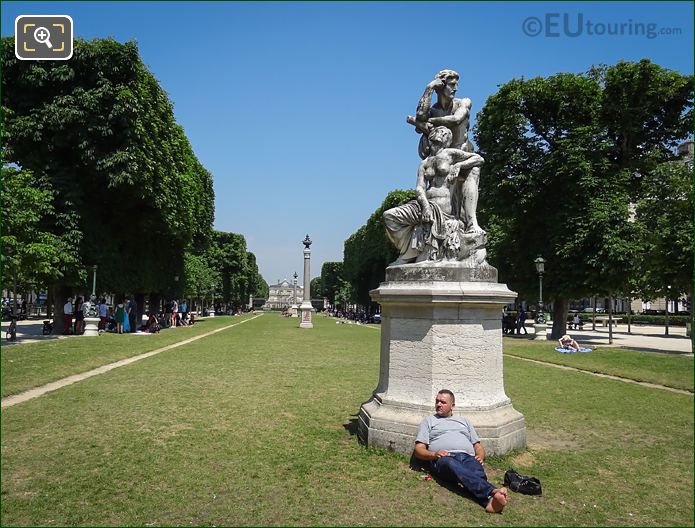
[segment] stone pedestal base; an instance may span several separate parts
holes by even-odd
[[[424,417],[434,413],[434,398],[440,389],[450,389],[456,396],[455,414],[467,416],[475,427],[488,453],[500,454],[525,445],[526,433],[524,418],[512,405],[504,390],[503,383],[501,309],[517,296],[504,285],[496,282],[496,270],[486,265],[475,269],[463,268],[457,263],[425,263],[392,266],[387,269],[387,281],[371,292],[372,299],[380,303],[382,320],[380,374],[379,383],[372,396],[359,410],[358,433],[361,441],[369,446],[389,448],[405,454],[412,453],[418,425]]]
[[[534,340],[547,340],[547,323],[535,323],[533,326],[535,331]]]
[[[86,317],[84,320],[85,322],[85,330],[83,336],[98,336],[98,325],[101,319],[97,318]]]
[[[315,311],[309,301],[308,303],[304,303],[299,307],[300,317],[300,328],[313,328],[312,317],[314,311]]]

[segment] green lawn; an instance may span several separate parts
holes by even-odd
[[[693,391],[693,359],[687,356],[599,346],[590,353],[562,354],[555,351],[556,341],[531,341],[504,337],[504,353],[539,360],[632,379]]]
[[[238,317],[227,316],[203,319],[191,327],[181,327],[174,329],[166,329],[155,335],[141,335],[105,333],[99,336],[82,336],[2,347],[1,352],[2,367],[0,372],[1,392],[3,397],[13,394],[75,374],[87,371],[97,367],[153,350],[198,335],[247,319],[249,315]]]
[[[316,317],[314,330],[297,329],[297,320],[269,314],[247,323],[48,394],[2,411],[2,525],[429,525],[597,525],[664,526],[693,524],[693,397],[609,380],[505,357],[505,390],[527,420],[529,448],[506,456],[487,459],[488,475],[498,484],[509,466],[542,479],[544,495],[537,498],[514,494],[503,515],[490,516],[471,501],[431,481],[420,481],[404,455],[360,447],[349,425],[377,383],[379,358],[379,331],[356,325],[336,325],[333,320]]]

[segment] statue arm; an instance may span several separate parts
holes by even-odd
[[[452,163],[461,168],[466,169],[484,165],[484,159],[479,154],[458,149],[450,148],[445,151],[450,154]]]
[[[416,184],[417,201],[421,207],[422,215],[422,222],[432,222],[432,217],[431,208],[427,199],[426,193],[425,170],[426,164],[428,160],[426,159],[421,162],[419,166]]]
[[[438,88],[444,85],[443,81],[436,79],[428,84],[420,99],[417,107],[416,116],[417,121],[427,121],[429,117],[431,105],[431,98],[436,88]]]

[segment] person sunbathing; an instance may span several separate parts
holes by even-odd
[[[560,348],[565,349],[569,349],[577,351],[581,350],[576,340],[574,340],[569,334],[565,334],[558,340]]]

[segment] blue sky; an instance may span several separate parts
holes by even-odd
[[[648,58],[662,66],[686,73],[693,73],[693,2],[684,2],[268,2],[2,2],[2,35],[12,35],[17,14],[69,14],[74,20],[75,36],[87,38],[107,37],[138,42],[141,56],[172,100],[177,121],[183,126],[198,158],[213,175],[216,198],[215,229],[242,233],[258,260],[260,271],[269,284],[302,272],[302,240],[307,233],[312,237],[312,276],[318,276],[324,261],[342,260],[343,241],[359,228],[392,189],[413,187],[418,163],[417,136],[404,118],[413,113],[423,89],[439,69],[456,69],[461,75],[459,96],[471,97],[475,114],[498,86],[515,77],[545,76],[560,72],[583,72],[595,64]],[[574,33],[581,18],[582,34],[569,37],[562,28],[565,14]],[[617,26],[620,35],[599,34]],[[643,29],[656,28],[650,39]]]

